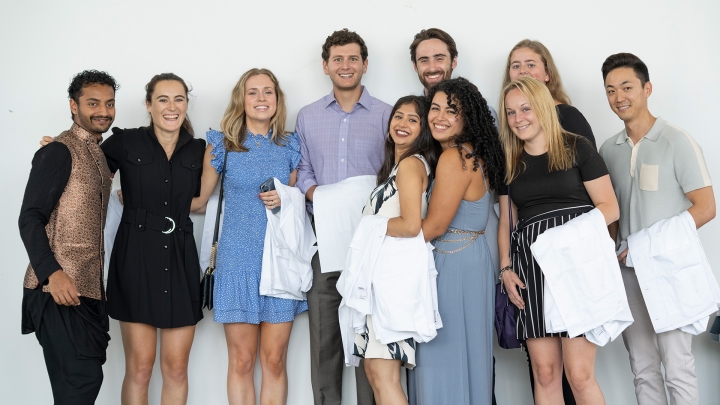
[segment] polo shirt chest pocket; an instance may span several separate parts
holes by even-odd
[[[658,191],[659,187],[659,165],[650,165],[643,163],[641,165],[639,178],[638,183],[640,190],[647,191]]]

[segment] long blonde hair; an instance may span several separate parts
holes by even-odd
[[[249,150],[244,145],[247,130],[246,121],[244,100],[247,80],[251,77],[258,75],[267,75],[274,84],[277,100],[277,106],[276,111],[271,119],[270,126],[272,130],[271,139],[278,145],[282,146],[288,134],[285,129],[286,119],[286,109],[284,99],[284,95],[275,76],[270,70],[262,68],[252,68],[242,75],[235,86],[231,94],[231,99],[221,121],[221,130],[225,137],[224,143],[226,150],[245,152]]]
[[[531,77],[523,76],[507,84],[502,90],[500,104],[500,138],[505,150],[506,162],[506,181],[509,185],[521,172],[522,161],[521,156],[525,143],[515,135],[510,127],[507,117],[506,104],[506,97],[509,92],[516,89],[520,91],[529,103],[545,135],[548,148],[548,171],[555,171],[567,170],[575,164],[575,144],[579,136],[564,131],[560,125],[554,101],[548,88],[541,82]]]
[[[528,39],[524,39],[516,44],[509,53],[507,59],[503,82],[503,88],[509,84],[511,80],[509,73],[511,62],[511,58],[514,51],[523,48],[527,48],[539,55],[544,66],[549,79],[546,84],[551,94],[553,99],[563,104],[571,105],[570,99],[564,89],[559,72],[549,51],[541,42]]]

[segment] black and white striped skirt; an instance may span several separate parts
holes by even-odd
[[[516,308],[517,335],[519,339],[550,337],[567,337],[567,332],[555,333],[546,333],[543,305],[544,299],[544,277],[541,269],[532,255],[530,247],[535,241],[537,237],[548,229],[561,225],[568,221],[593,209],[594,207],[586,205],[555,210],[526,219],[520,219],[513,233],[511,243],[513,268],[527,288],[519,290],[526,306],[521,310]]]

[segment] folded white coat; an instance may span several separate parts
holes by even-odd
[[[218,206],[219,194],[212,194],[209,198],[206,207],[203,230],[199,254],[200,268],[203,273],[207,268],[209,266],[211,253]],[[218,237],[220,237],[222,233],[223,219],[225,215],[221,215],[220,220],[219,232]],[[223,213],[225,209],[225,203],[223,200]]]
[[[684,332],[698,335],[706,330],[710,315],[716,312],[720,303],[720,289],[711,269],[698,236],[694,220],[689,212],[685,211],[677,216],[657,222],[650,227],[639,231],[628,237],[629,253],[656,334],[680,328]]]
[[[279,212],[274,214],[272,210],[266,209],[267,224],[264,242],[262,266],[259,291],[260,295],[289,299],[300,300],[306,300],[306,292],[311,288],[313,275],[311,264],[312,257],[317,252],[316,239],[306,210],[305,197],[299,189],[282,184],[278,179],[274,179],[275,188],[281,201]]]
[[[377,215],[363,216],[351,241],[346,260],[345,269],[338,280],[337,289],[343,297],[338,311],[346,365],[359,365],[359,358],[353,355],[355,334],[366,332],[366,315],[372,315],[373,328],[380,343],[386,344],[410,338],[420,343],[433,340],[442,324],[437,307],[436,272],[432,255],[432,245],[425,243],[422,231],[416,238],[398,238],[386,236],[388,218]]]
[[[104,229],[104,273],[105,281],[107,282],[110,260],[112,250],[117,231],[122,220],[123,205],[120,200],[118,193],[121,189],[115,189],[111,191],[106,214],[106,221]]]
[[[569,336],[573,337],[585,334],[587,340],[599,346],[603,346],[614,339],[633,322],[613,242],[608,233],[603,214],[596,208],[561,225],[547,230],[537,237],[531,248],[534,257],[542,270],[545,280],[543,301],[546,331],[552,333],[567,331]]]
[[[376,176],[365,175],[351,177],[337,183],[316,187],[313,197],[313,206],[315,226],[319,250],[319,257],[322,273],[340,271],[344,270],[346,256],[348,247],[353,237],[354,232],[362,216],[362,211],[369,195],[376,185]]]

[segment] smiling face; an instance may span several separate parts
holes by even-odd
[[[244,105],[246,120],[246,125],[250,127],[267,126],[270,122],[275,114],[277,109],[277,95],[274,83],[268,75],[264,74],[258,74],[248,78],[245,84]]]
[[[361,53],[361,46],[355,43],[349,43],[351,44],[331,46],[329,54],[328,61],[323,61],[323,69],[325,74],[329,76],[333,84],[334,88],[346,91],[355,89],[360,85],[362,76],[366,72],[368,63],[367,59],[363,61]]]
[[[419,43],[416,49],[414,68],[418,75],[419,79],[427,91],[434,85],[443,80],[450,79],[453,71],[457,64],[457,57],[451,58],[447,45],[441,39],[432,38]]]
[[[428,115],[428,122],[433,138],[439,142],[444,150],[448,148],[456,136],[462,133],[463,127],[463,121],[462,117],[456,109],[448,104],[448,97],[446,93],[438,91],[433,98]],[[461,107],[457,101],[453,101],[460,109]]]
[[[511,80],[514,80],[522,76],[530,76],[546,84],[550,79],[541,56],[529,48],[519,48],[512,52],[510,59],[509,75]]]
[[[652,86],[650,82],[646,82],[644,87],[633,69],[628,67],[624,67],[615,69],[609,72],[605,81],[606,94],[610,107],[618,116],[622,120],[627,123],[631,121],[635,118],[643,115],[648,112],[647,99],[652,93]]]
[[[70,102],[70,106],[74,121],[79,126],[89,132],[99,137],[103,133],[107,131],[114,121],[115,111],[114,89],[110,86],[106,85],[93,84],[88,86],[83,87],[77,102],[71,98]]]
[[[530,103],[522,92],[517,88],[508,92],[505,98],[505,103],[508,125],[513,133],[521,140],[527,143],[544,142],[545,138],[544,131]]]
[[[394,113],[390,125],[390,135],[395,145],[395,155],[397,160],[403,154],[418,137],[421,132],[421,118],[414,103],[408,103],[401,105]]]
[[[188,103],[187,94],[182,83],[174,80],[162,80],[157,83],[151,96],[151,102],[146,102],[147,111],[151,114],[153,124],[157,132],[158,130],[169,133],[179,132],[180,129],[185,119],[188,107]]]

